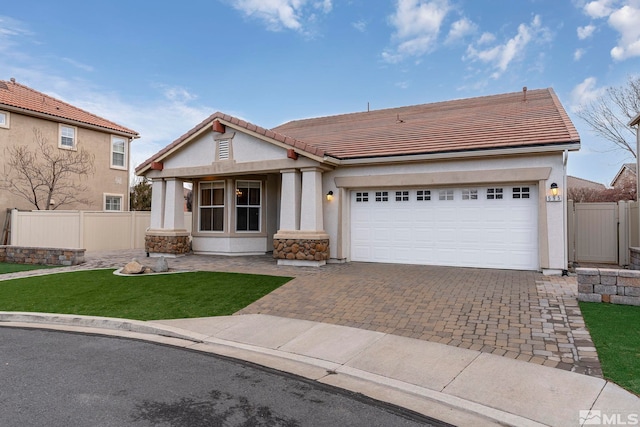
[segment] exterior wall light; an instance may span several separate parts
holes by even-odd
[[[556,182],[552,183],[550,187],[551,191],[551,193],[553,196],[557,196],[558,194],[558,186]]]
[[[334,197],[333,195],[333,191],[329,191],[326,196],[327,201],[332,201]]]
[[[562,197],[559,194],[559,189],[557,183],[553,182],[550,186],[550,195],[547,195],[546,199],[548,203],[549,202],[558,202],[562,201]]]

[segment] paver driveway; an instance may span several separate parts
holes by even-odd
[[[226,271],[291,276],[293,280],[236,314],[258,313],[309,320],[367,329],[466,348],[601,377],[600,365],[594,347],[579,310],[575,277],[545,276],[537,272],[369,263],[330,264],[320,268],[278,266],[270,256],[232,257],[190,255],[168,260],[170,268],[195,270]],[[97,253],[86,253],[86,264],[68,269],[103,267],[120,267],[136,256],[143,264],[152,265],[154,258],[146,258],[141,250]]]

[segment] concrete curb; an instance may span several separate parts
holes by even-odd
[[[59,314],[20,312],[0,312],[0,326],[26,327],[50,329],[139,339],[197,351],[211,353],[246,361],[366,395],[372,398],[394,404],[455,425],[488,425],[536,427],[546,425],[527,418],[478,403],[437,391],[347,366],[342,363],[329,361],[295,353],[217,338],[179,328],[149,322],[115,318]],[[171,340],[160,340],[153,337],[167,337]]]

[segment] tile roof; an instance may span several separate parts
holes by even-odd
[[[11,81],[4,81],[0,80],[0,107],[7,106],[51,116],[55,118],[61,118],[114,131],[125,133],[137,138],[139,134],[135,131],[122,126],[50,96],[18,83],[11,79]]]
[[[581,178],[572,176],[567,176],[567,187],[570,188],[576,188],[574,189],[583,188],[601,190],[607,189],[604,184]]]
[[[301,140],[323,151],[328,155],[340,159],[349,159],[388,156],[441,153],[488,149],[521,147],[573,143],[580,142],[579,135],[553,90],[549,88],[536,90],[388,109],[293,121],[280,125],[272,130]]]

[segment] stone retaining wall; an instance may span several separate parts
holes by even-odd
[[[640,271],[636,270],[627,270],[592,268],[578,268],[576,271],[578,278],[578,300],[588,302],[599,302],[628,305],[640,306]]]
[[[631,247],[629,248],[630,252],[630,268],[633,270],[640,270],[640,248],[636,247]]]
[[[329,246],[329,239],[316,240],[312,239],[274,239],[273,246],[274,249],[273,254],[274,259],[281,259],[303,261],[324,261],[329,260],[330,255]]]
[[[22,264],[45,265],[60,265],[69,266],[84,263],[85,249],[74,249],[52,248],[8,246],[3,246],[0,246],[0,262]]]

